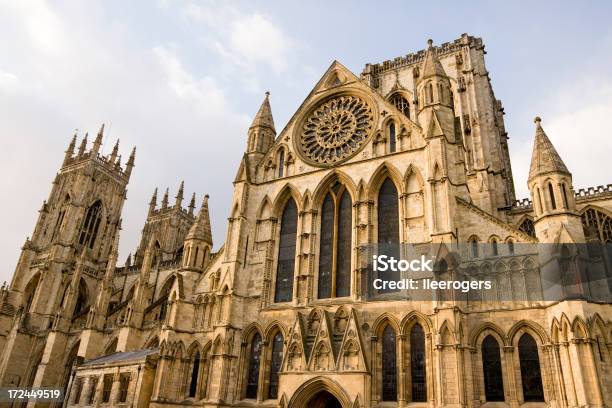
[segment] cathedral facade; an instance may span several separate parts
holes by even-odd
[[[197,206],[195,194],[187,204],[182,183],[175,195],[153,193],[138,249],[120,267],[117,260],[122,208],[135,159],[135,149],[122,166],[118,145],[106,156],[100,154],[103,127],[90,147],[85,136],[77,147],[77,135],[72,139],[32,235],[24,243],[11,284],[2,290],[0,300],[0,382],[2,387],[53,387],[65,389],[65,406],[340,407],[477,407],[489,404],[497,406],[604,407],[612,402],[612,273],[603,261],[603,278],[595,282],[577,278],[571,282],[571,294],[551,301],[537,295],[538,274],[555,262],[570,268],[580,257],[572,245],[612,242],[612,185],[577,190],[572,184],[572,176],[536,117],[533,155],[528,182],[531,198],[516,200],[501,102],[494,95],[485,62],[483,40],[464,34],[459,39],[381,63],[367,64],[359,77],[334,61],[281,132],[277,134],[267,93],[246,135],[245,150],[237,168],[224,243],[214,252],[207,196]],[[370,298],[365,293],[369,284],[363,261],[373,244],[432,244],[468,251],[474,272],[494,283],[491,293],[478,299],[465,299],[446,294],[427,300]],[[523,245],[563,246],[562,256],[545,259],[517,250]],[[456,263],[436,266],[443,277],[454,276]],[[43,406],[43,402],[29,401],[28,407]]]

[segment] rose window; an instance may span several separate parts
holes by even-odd
[[[299,148],[303,156],[309,161],[315,164],[330,164],[339,162],[351,157],[359,151],[371,133],[373,118],[372,110],[363,99],[353,96],[338,96],[318,106],[309,114],[304,122],[299,140]]]

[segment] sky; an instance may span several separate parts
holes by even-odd
[[[612,111],[612,2],[388,1],[383,3],[352,1],[270,1],[92,0],[84,1],[0,0],[0,186],[3,196],[0,205],[0,280],[10,281],[23,243],[32,233],[42,201],[46,199],[68,143],[77,128],[80,137],[87,131],[94,135],[102,123],[107,124],[103,152],[108,154],[118,138],[124,159],[133,146],[137,146],[136,166],[131,178],[124,208],[120,252],[120,262],[137,246],[153,189],[170,187],[171,200],[183,179],[187,196],[209,194],[215,249],[223,244],[230,208],[233,180],[245,147],[248,127],[268,90],[278,133],[334,59],[339,61],[358,76],[367,62],[376,63],[425,48],[428,37],[436,44],[452,41],[464,33],[483,38],[487,51],[486,62],[496,96],[503,101],[517,196],[528,197],[526,183],[534,132],[533,117],[541,115],[544,128],[572,173],[575,189],[612,183],[612,134],[608,125]]]

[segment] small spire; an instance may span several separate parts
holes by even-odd
[[[124,266],[127,268],[129,268],[132,264],[132,255],[133,254],[129,253],[125,262]]]
[[[421,71],[420,81],[433,76],[437,76],[447,78],[447,76],[438,58],[433,45],[433,40],[429,39],[427,42],[428,45],[424,60]]]
[[[181,208],[182,203],[184,196],[184,181],[181,181],[176,198],[175,205],[176,208]]]
[[[166,190],[162,199],[162,204],[161,202],[162,207],[160,208],[164,209],[168,207],[168,206],[169,188],[166,188]]]
[[[119,148],[119,140],[118,138],[113,148],[109,161],[112,163],[114,162],[117,157]]]
[[[550,173],[562,173],[570,175],[571,174],[545,132],[541,125],[542,119],[537,115],[534,120],[536,130],[531,161],[529,176],[528,180],[530,180],[537,176]]]
[[[151,213],[156,209],[157,203],[157,199],[158,191],[157,187],[156,187],[151,198],[149,205],[149,213]]]
[[[212,235],[210,222],[210,218],[208,206],[209,195],[207,193],[203,199],[201,207],[197,217],[189,231],[186,237],[187,240],[192,239],[204,241],[212,246]]]
[[[122,156],[120,155],[119,154],[115,163],[115,165],[118,169],[119,167],[120,169],[121,163]]]
[[[269,99],[270,92],[266,90],[264,100],[261,105],[252,123],[250,128],[259,127],[263,127],[271,129],[276,134],[273,118],[270,104]]]
[[[65,164],[71,159],[74,154],[75,147],[76,145],[77,134],[76,131],[72,138],[66,151],[65,154],[64,164]]]
[[[104,133],[104,124],[102,124],[94,142],[93,148],[92,150],[94,158],[100,150],[102,144]]]
[[[130,177],[135,161],[136,147],[134,146],[126,164],[125,174],[126,174],[128,178]]]
[[[193,215],[194,214],[195,206],[196,206],[195,202],[196,196],[195,191],[192,195],[189,206],[189,215]]]
[[[88,137],[88,133],[86,131],[86,133],[80,144],[78,152],[78,156],[82,156],[84,153],[86,149]]]

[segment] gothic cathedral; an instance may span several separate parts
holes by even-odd
[[[246,134],[245,149],[236,172],[225,241],[213,248],[207,195],[198,206],[194,195],[187,204],[182,183],[173,199],[165,189],[159,205],[157,189],[152,197],[139,246],[120,267],[117,261],[122,209],[135,160],[135,148],[123,165],[117,144],[109,155],[100,154],[103,126],[92,144],[72,138],[31,237],[25,241],[10,285],[0,292],[0,387],[61,387],[66,391],[64,406],[207,407],[477,407],[493,402],[498,406],[605,407],[612,401],[612,273],[604,262],[602,278],[594,283],[575,278],[571,283],[571,295],[552,302],[536,296],[538,276],[553,260],[571,268],[581,255],[571,251],[573,243],[612,243],[612,185],[575,190],[571,174],[536,117],[533,153],[528,182],[530,199],[516,200],[501,101],[495,98],[485,64],[483,40],[464,34],[459,39],[413,53],[377,64],[367,64],[359,77],[334,60],[281,132],[276,132],[268,93]],[[369,244],[385,243],[466,245],[474,272],[494,283],[488,296],[475,300],[443,296],[427,301],[410,299],[374,300],[364,295],[363,261]],[[564,245],[559,258],[544,259],[516,250],[521,244]],[[442,276],[453,276],[454,263],[443,264]],[[27,407],[45,406],[31,400]],[[612,251],[598,255],[609,260]]]

